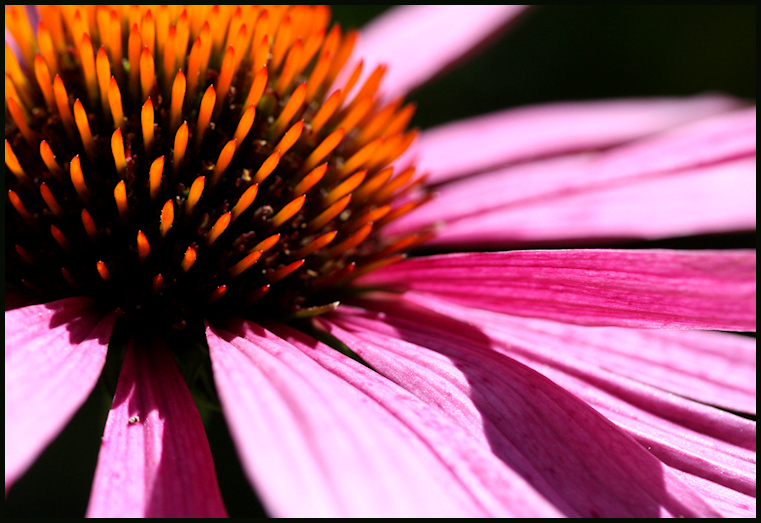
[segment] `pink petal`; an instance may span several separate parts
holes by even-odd
[[[712,510],[692,491],[668,473],[664,466],[622,432],[571,394],[519,363],[496,353],[479,339],[468,335],[467,326],[460,326],[458,332],[437,332],[424,323],[415,324],[409,332],[396,329],[396,334],[382,333],[386,328],[382,315],[375,318],[335,314],[329,328],[331,333],[346,343],[373,367],[420,398],[446,412],[475,438],[489,445],[497,455],[528,480],[567,516],[609,517],[712,514]]]
[[[755,331],[756,317],[755,251],[581,250],[558,250],[554,251],[519,251],[496,253],[462,253],[410,259],[378,270],[359,278],[356,284],[427,292],[457,303],[515,315],[552,319],[582,325]]]
[[[423,132],[416,147],[416,164],[421,172],[430,172],[429,183],[437,183],[510,163],[583,150],[600,149],[661,132],[686,123],[736,108],[739,102],[730,98],[711,95],[690,98],[609,100],[589,102],[556,103],[510,109],[496,113],[452,123]]]
[[[123,363],[112,407],[108,415],[87,513],[89,517],[227,517],[217,482],[214,464],[198,410],[169,350],[159,341],[137,345],[130,340]]]
[[[647,386],[607,371],[607,361],[584,361],[576,356],[586,340],[590,346],[606,343],[610,351],[616,352],[620,336],[609,339],[605,335],[628,329],[596,329],[556,324],[470,309],[407,292],[403,300],[366,303],[384,311],[382,324],[357,311],[348,321],[356,331],[358,324],[388,336],[425,344],[427,339],[467,340],[486,343],[494,350],[530,366],[587,403],[628,432],[644,447],[675,470],[701,493],[713,499],[720,491],[723,509],[729,514],[742,513],[756,503],[749,497],[755,494],[755,426],[754,422],[664,392],[661,388]],[[658,349],[641,344],[643,356]],[[592,347],[591,351],[602,355],[603,350]],[[415,305],[430,308],[426,312]],[[371,363],[382,372],[376,361]],[[700,338],[703,333],[690,333]]]
[[[463,219],[471,232],[480,230],[485,238],[491,235],[497,240],[528,227],[523,237],[530,237],[531,229],[517,217],[514,229],[510,231],[510,216],[490,215],[490,211],[504,213],[519,211],[524,206],[535,207],[534,217],[540,214],[545,206],[553,207],[576,195],[591,194],[594,203],[605,203],[606,191],[612,191],[610,197],[620,200],[620,194],[633,186],[635,199],[650,190],[659,190],[650,180],[683,174],[682,182],[690,184],[692,174],[703,180],[695,190],[705,203],[705,193],[712,184],[716,192],[714,200],[727,200],[742,206],[734,218],[722,203],[713,203],[711,214],[732,226],[738,221],[747,228],[748,215],[755,215],[755,202],[752,196],[737,201],[736,193],[750,191],[754,185],[746,175],[749,162],[756,156],[756,116],[754,107],[713,117],[656,137],[619,147],[603,153],[559,158],[524,164],[447,184],[437,189],[438,198],[394,223],[388,229],[389,234],[405,232],[438,222],[453,228]],[[667,207],[673,205],[691,211],[687,219],[702,223],[706,221],[686,197],[682,198],[680,190],[674,190],[656,200],[663,202],[668,195]],[[667,219],[665,230],[682,228],[684,224],[666,210],[661,210],[659,218]],[[715,181],[723,163],[731,163],[726,169],[736,174],[721,185]],[[499,223],[508,228],[508,234],[500,233]],[[637,216],[628,222],[642,221],[642,216]],[[586,232],[583,228],[577,237],[585,237]],[[594,214],[587,221],[595,225]],[[635,184],[646,184],[639,191]],[[747,159],[745,163],[734,163],[740,159]],[[657,230],[658,225],[651,225],[650,230]],[[679,182],[663,182],[674,186]]]
[[[384,64],[389,66],[381,86],[384,93],[390,97],[402,95],[429,79],[485,41],[523,10],[525,6],[485,5],[418,5],[393,8],[363,29],[354,50],[353,57],[364,60],[363,70],[367,75],[379,65]]]
[[[493,454],[487,445],[479,445],[462,429],[449,421],[445,414],[425,404],[413,395],[364,366],[359,364],[321,343],[316,343],[307,336],[295,330],[280,327],[273,330],[321,365],[374,399],[401,422],[406,425],[444,461],[459,481],[491,514],[515,517],[559,515],[553,507]]]
[[[52,441],[87,398],[97,382],[105,362],[107,347],[114,323],[114,314],[103,314],[92,306],[92,301],[84,298],[69,298],[47,304],[23,307],[5,313],[5,471],[6,491],[26,470],[47,445]]]
[[[254,324],[246,322],[231,327],[236,334],[207,327],[207,334],[217,390],[245,470],[271,514],[279,517],[312,516],[432,516],[485,515],[489,513],[479,500],[463,489],[449,467],[412,430],[370,397],[320,365],[292,345]],[[380,379],[366,374],[360,381]]]
[[[428,245],[457,246],[471,248],[525,246],[538,243],[545,245],[568,244],[569,241],[624,239],[651,239],[733,231],[754,230],[756,225],[756,161],[755,157],[736,160],[653,178],[639,178],[617,187],[592,189],[575,194],[557,196],[500,208],[449,221]]]

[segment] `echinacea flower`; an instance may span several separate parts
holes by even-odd
[[[205,430],[185,379],[209,372],[244,470],[270,515],[425,516],[703,516],[755,514],[755,423],[732,412],[755,414],[755,341],[722,331],[755,331],[755,252],[594,249],[479,251],[622,238],[655,238],[755,228],[755,109],[719,95],[679,100],[638,100],[529,107],[460,122],[420,135],[407,129],[412,110],[401,98],[520,12],[513,6],[420,6],[392,10],[360,35],[330,27],[325,7],[39,6],[39,25],[23,7],[6,9],[6,26],[18,47],[18,57],[6,43],[6,249],[6,493],[77,410],[100,378],[107,355],[121,366],[103,437],[88,510],[90,516],[223,516],[225,511]],[[422,244],[451,253],[402,258]]]

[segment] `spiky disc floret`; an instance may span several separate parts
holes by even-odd
[[[400,259],[400,251],[427,238],[427,233],[386,241],[377,233],[380,227],[425,201],[412,167],[395,174],[390,164],[408,148],[417,133],[406,130],[414,108],[397,100],[383,105],[376,94],[385,69],[379,66],[360,86],[361,63],[338,90],[331,86],[351,54],[355,33],[342,33],[338,25],[328,29],[329,11],[325,6],[39,6],[39,25],[33,29],[24,7],[6,8],[6,26],[19,44],[20,61],[6,43],[6,119],[7,213],[8,277],[48,299],[89,294],[129,315],[161,316],[177,326],[225,306],[251,314],[287,314],[333,301],[333,293],[355,275]]]

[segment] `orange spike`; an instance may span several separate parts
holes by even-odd
[[[36,79],[44,97],[48,110],[52,112],[55,107],[55,100],[50,72],[45,60],[41,54],[37,54],[35,58],[34,65]]]
[[[406,129],[416,110],[416,105],[413,103],[409,103],[402,108],[392,119],[382,133],[381,136],[388,137],[403,131]]]
[[[129,71],[129,91],[132,96],[137,96],[138,92],[137,92],[140,76],[140,58],[143,47],[139,30],[137,24],[132,23],[128,40],[128,59],[130,68]]]
[[[246,294],[244,301],[245,305],[250,305],[261,299],[265,295],[266,295],[271,287],[270,283],[260,287]]]
[[[373,97],[379,88],[381,81],[387,70],[387,65],[381,64],[374,70],[365,82],[365,83],[349,105],[351,107],[368,97]]]
[[[34,218],[28,211],[23,204],[19,196],[12,190],[8,190],[9,199],[12,205],[25,221],[30,224],[34,224]]]
[[[242,144],[253,124],[255,117],[255,106],[251,104],[241,117],[233,137],[236,141],[237,144]]]
[[[253,179],[256,184],[260,183],[268,177],[277,166],[279,162],[281,155],[280,151],[276,151],[269,156],[263,163],[258,170]]]
[[[326,172],[328,167],[328,163],[323,163],[315,168],[308,174],[294,187],[293,192],[294,195],[301,195],[307,193],[316,184],[322,179]]]
[[[231,218],[234,222],[254,201],[258,191],[258,184],[254,184],[249,187],[246,190],[235,205],[232,210],[232,214]]]
[[[190,216],[195,206],[199,200],[202,194],[204,188],[205,180],[205,176],[198,176],[194,181],[191,186],[186,203],[186,216]]]
[[[346,180],[331,190],[323,199],[322,204],[327,207],[339,199],[350,193],[358,187],[364,180],[366,175],[366,171],[361,171],[351,176]]]
[[[145,234],[140,229],[137,234],[137,246],[140,262],[144,262],[147,257],[150,253],[150,244]]]
[[[119,213],[122,223],[126,223],[128,215],[129,210],[126,191],[126,185],[123,179],[117,183],[114,189],[114,196],[115,200]]]
[[[76,99],[74,106],[74,116],[76,124],[86,152],[90,160],[94,161],[95,157],[95,146],[87,114],[80,100]]]
[[[117,173],[120,178],[125,178],[127,165],[122,132],[120,128],[117,128],[112,135],[111,140],[111,147]]]
[[[352,221],[351,230],[355,230],[367,223],[375,222],[379,220],[385,216],[391,209],[391,205],[384,205],[384,206],[376,208],[353,220]]]
[[[335,238],[338,233],[337,231],[331,231],[317,238],[302,248],[295,251],[291,254],[293,257],[301,259],[330,244]]]
[[[300,172],[305,173],[312,169],[334,150],[342,140],[344,135],[344,129],[338,129],[332,133],[320,143],[320,144],[309,156],[302,165]]]
[[[340,178],[348,174],[365,165],[372,157],[385,140],[382,137],[371,142],[363,147],[348,159],[338,170],[339,179]]]
[[[393,194],[395,192],[408,183],[414,175],[415,171],[414,167],[406,169],[377,191],[372,196],[373,200],[380,202],[388,201]]]
[[[250,253],[228,270],[228,275],[232,278],[236,277],[256,263],[262,255],[262,251],[255,251]]]
[[[121,29],[121,18],[116,10],[111,10],[109,17],[109,30],[107,34],[101,36],[106,38],[111,57],[114,63],[118,64],[122,64],[123,55]]]
[[[343,106],[343,103],[349,93],[352,89],[359,78],[361,74],[363,68],[364,62],[360,61],[357,65],[348,79],[345,85],[341,90],[342,92],[340,105]],[[333,65],[335,66],[335,61]]]
[[[82,37],[78,47],[80,61],[84,76],[85,83],[88,91],[88,98],[90,103],[94,103],[97,97],[98,89],[95,66],[94,51],[89,35],[86,32]]]
[[[231,212],[226,212],[218,218],[207,235],[207,245],[212,245],[216,240],[227,228],[231,221]]]
[[[110,274],[107,268],[105,263],[102,261],[98,261],[96,264],[97,270],[99,274],[103,281],[107,281],[106,282],[110,280]]]
[[[38,25],[38,44],[42,55],[52,75],[58,74],[58,70],[55,46],[51,35],[43,21],[40,21]]]
[[[57,244],[61,246],[64,251],[68,251],[71,250],[71,245],[59,228],[54,225],[50,225],[50,233],[53,237]]]
[[[124,123],[124,115],[122,103],[121,93],[116,79],[112,76],[109,81],[108,94],[108,102],[114,122],[114,128],[120,128]]]
[[[395,114],[403,99],[398,98],[387,105],[371,117],[367,123],[363,126],[357,138],[357,143],[363,144],[379,136]]]
[[[181,262],[181,267],[184,272],[188,272],[195,262],[197,258],[197,249],[193,246],[191,246],[186,249],[185,253]]]
[[[72,288],[76,288],[79,286],[78,285],[76,281],[71,274],[67,269],[62,267],[61,270],[62,275],[66,281]]]
[[[141,123],[145,150],[150,152],[153,148],[154,136],[154,124],[155,120],[154,107],[153,102],[149,96],[142,107],[141,114]]]
[[[37,263],[33,256],[25,249],[19,245],[15,245],[15,249],[17,253],[27,264],[32,265],[36,265]]]
[[[304,121],[300,120],[288,130],[280,141],[275,147],[275,150],[280,152],[281,156],[285,154],[298,140],[304,128]]]
[[[353,195],[350,194],[345,196],[329,207],[324,211],[310,221],[307,225],[306,232],[313,232],[319,229],[336,217],[347,207]]]
[[[278,77],[275,87],[275,91],[279,96],[283,96],[297,73],[303,52],[303,48],[302,41],[299,39],[294,43],[289,52],[285,63]],[[304,96],[306,98],[307,85],[303,82]]]
[[[165,157],[163,155],[154,160],[149,171],[149,187],[150,197],[153,201],[157,197],[161,184],[165,161]]]
[[[216,101],[215,108],[216,111],[220,111],[224,102],[227,97],[235,70],[235,52],[232,46],[229,46],[224,56],[217,82],[217,90],[219,94]]]
[[[393,167],[388,167],[374,176],[363,185],[353,192],[354,197],[357,203],[361,202],[372,195],[387,183],[393,173]]]
[[[254,247],[251,251],[260,251],[265,252],[275,246],[282,235],[278,234],[274,234],[263,240]]]
[[[42,197],[46,204],[53,213],[56,216],[60,218],[63,214],[63,210],[57,202],[54,196],[47,185],[43,182],[40,186],[40,193]]]
[[[174,204],[170,198],[164,205],[161,211],[160,218],[160,231],[162,238],[165,238],[169,230],[171,229],[174,217]]]
[[[140,28],[141,37],[142,43],[151,55],[153,55],[155,50],[155,36],[156,30],[152,13],[152,12],[149,8],[144,14]]]
[[[311,123],[312,133],[317,134],[334,113],[338,107],[341,99],[341,91],[338,90],[333,93],[328,98],[322,105],[314,117]]]
[[[88,211],[86,209],[82,209],[81,214],[81,220],[84,228],[88,236],[93,241],[97,240],[98,235],[98,231],[92,218]]]
[[[221,176],[230,164],[235,153],[237,140],[233,139],[226,144],[221,151],[212,173],[211,186],[214,187]]]
[[[373,223],[367,223],[356,232],[343,241],[327,250],[323,255],[329,258],[334,258],[348,251],[363,242],[369,235],[373,227]]]
[[[373,101],[371,96],[360,101],[350,109],[344,118],[336,127],[343,127],[347,132],[351,132],[354,128],[364,117],[373,105]]]
[[[164,280],[162,274],[158,274],[153,278],[152,283],[152,290],[153,294],[159,294],[162,289],[164,286]]]
[[[69,104],[67,92],[60,76],[56,75],[53,82],[53,86],[57,109],[62,120],[65,128],[70,139],[74,140],[77,133],[75,122]]]
[[[175,25],[172,25],[168,30],[163,52],[163,68],[164,92],[167,92],[168,88],[168,83],[175,73],[176,69],[175,65],[177,56],[176,53],[175,43],[177,30]]]
[[[209,296],[208,303],[213,303],[219,300],[225,293],[227,289],[227,285],[221,285],[215,289]]]
[[[187,93],[188,100],[194,100],[197,86],[200,69],[200,62],[201,42],[200,38],[197,38],[192,46],[188,59],[187,73],[187,80],[188,84]]]
[[[270,220],[271,225],[276,228],[278,227],[291,218],[300,211],[306,198],[306,195],[301,195],[287,204],[274,216]]]
[[[5,143],[5,163],[10,169],[17,178],[21,181],[28,182],[27,176],[23,169],[8,140],[6,138]],[[47,143],[43,141],[42,143]]]
[[[301,108],[304,102],[306,94],[306,84],[302,82],[294,91],[277,119],[273,125],[273,136],[277,137],[283,133],[290,122],[296,114]]]
[[[183,161],[188,141],[188,125],[186,120],[177,130],[174,142],[173,155],[173,172],[176,173]]]
[[[13,120],[26,141],[30,146],[35,147],[39,139],[39,134],[30,128],[27,123],[25,117],[21,108],[13,98],[7,98],[8,109],[11,114]]]
[[[267,280],[271,283],[274,283],[281,280],[292,273],[299,268],[305,263],[305,259],[301,259],[290,264],[286,266],[276,270],[274,272],[267,276]]]
[[[59,182],[63,182],[63,170],[56,161],[55,156],[50,146],[47,141],[43,140],[40,143],[40,155],[47,168],[56,178]],[[8,163],[6,159],[6,164]]]
[[[77,155],[72,158],[70,165],[70,176],[75,189],[80,199],[86,203],[89,199],[89,192],[85,183],[83,173],[81,167],[81,163],[79,155]]]
[[[308,81],[307,100],[312,101],[318,93],[329,71],[333,55],[332,51],[323,51],[320,56],[310,75]]]
[[[259,70],[254,77],[249,93],[244,103],[244,107],[254,106],[258,104],[261,97],[267,84],[268,72],[266,65]]]
[[[210,85],[206,91],[202,99],[198,116],[195,132],[195,141],[196,145],[199,145],[207,128],[208,128],[216,101],[216,92],[214,86]]]
[[[104,113],[107,113],[109,108],[109,95],[108,91],[111,77],[112,77],[111,72],[110,62],[105,49],[102,45],[96,54],[96,73],[101,101]]]
[[[182,71],[183,70],[178,71],[173,83],[172,90],[170,116],[170,131],[176,129],[179,125],[186,92],[186,78]]]

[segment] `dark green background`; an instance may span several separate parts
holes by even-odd
[[[754,6],[644,7],[561,7],[538,7],[523,16],[521,22],[480,55],[409,96],[419,104],[413,124],[423,128],[459,118],[529,103],[636,96],[690,95],[709,91],[722,92],[754,100],[756,95],[756,10]],[[109,399],[95,392],[64,432],[10,492],[6,502],[6,516],[82,516],[85,510]],[[214,416],[209,425],[209,436],[225,501],[231,516],[252,515],[257,509],[255,498],[240,469],[221,416]],[[384,6],[334,6],[334,18],[345,27],[359,27],[388,7]],[[699,239],[703,246],[755,246],[755,235],[726,235]],[[673,241],[658,246],[696,246]]]

